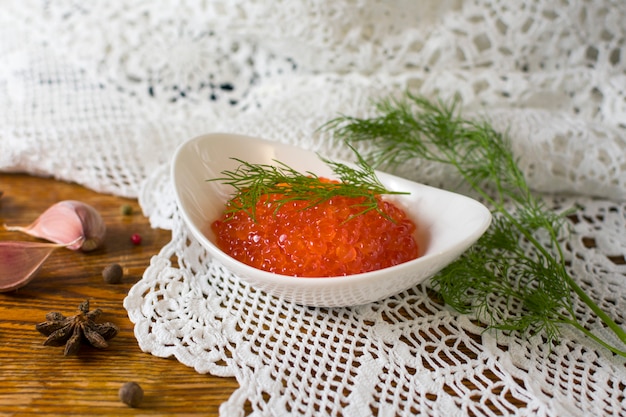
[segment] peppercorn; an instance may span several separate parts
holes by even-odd
[[[133,212],[132,206],[128,204],[125,204],[121,206],[121,214],[127,216],[132,214]]]
[[[135,382],[125,382],[120,388],[118,392],[119,398],[122,402],[129,406],[134,408],[139,406],[143,399],[144,395],[143,390],[139,384]]]
[[[123,277],[123,270],[121,266],[116,263],[107,265],[102,272],[103,278],[106,283],[113,284],[117,284],[121,282]]]
[[[141,236],[139,234],[135,233],[136,234],[132,234],[130,240],[131,238],[131,242],[135,245],[140,245],[142,240]]]

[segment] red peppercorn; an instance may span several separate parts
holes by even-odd
[[[132,234],[130,239],[133,244],[136,245],[140,245],[142,240],[141,236],[139,234],[135,233],[136,234]]]

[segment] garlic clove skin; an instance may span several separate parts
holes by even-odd
[[[18,289],[29,283],[36,275],[45,261],[55,249],[64,246],[58,244],[35,242],[24,242],[2,241],[0,244],[0,292],[6,292]]]
[[[18,231],[62,245],[72,250],[93,251],[102,245],[106,232],[106,226],[99,212],[91,206],[83,202],[72,200],[64,200],[53,205],[46,210],[30,225],[25,227],[4,227],[8,230]]]
[[[106,233],[106,225],[98,211],[93,207],[84,203],[72,200],[68,200],[60,203],[66,203],[74,208],[82,226],[82,235],[83,239],[82,243],[79,242],[67,247],[74,250],[79,249],[86,252],[94,250],[100,247],[104,240]]]

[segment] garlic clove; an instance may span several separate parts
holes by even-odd
[[[7,230],[18,231],[65,246],[70,249],[88,251],[96,249],[102,244],[106,231],[106,226],[99,212],[91,206],[83,202],[72,200],[64,200],[53,205],[41,214],[33,223],[25,227],[4,225]]]
[[[25,242],[3,241],[0,244],[0,292],[5,292],[18,289],[30,282],[35,276],[45,261],[55,249],[64,246],[58,244],[34,242]]]

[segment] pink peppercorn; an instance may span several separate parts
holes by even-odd
[[[137,245],[141,244],[142,239],[140,235],[136,233],[134,234],[132,234],[130,240],[131,238],[131,242],[135,245]]]

